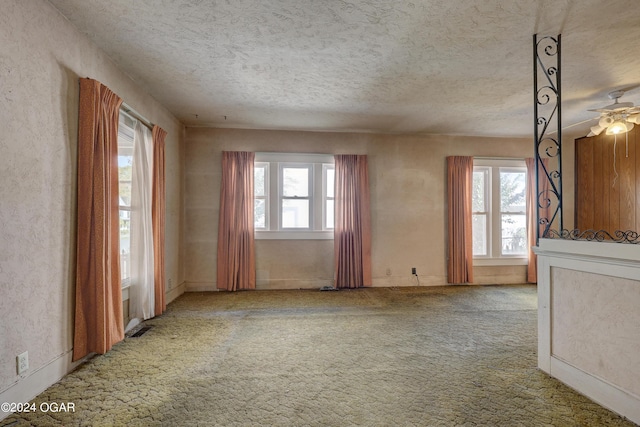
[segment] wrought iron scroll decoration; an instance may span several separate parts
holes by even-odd
[[[537,228],[536,233],[536,246],[540,237],[573,240],[640,244],[640,233],[631,230],[610,232],[604,230],[568,230],[563,227],[562,200],[562,173],[561,169],[562,159],[561,147],[562,137],[561,112],[561,36],[554,37],[546,36],[539,39],[536,33],[533,37],[534,116],[536,175]],[[548,129],[551,124],[555,124],[555,137],[549,135]]]
[[[571,240],[596,241],[601,242],[606,241],[610,242],[640,244],[640,235],[638,232],[630,230],[624,231],[619,230],[615,231],[613,235],[607,231],[603,230],[592,230],[592,229],[581,231],[576,229],[572,230],[567,230],[565,229],[559,232],[555,230],[550,230],[548,238],[559,238]]]
[[[534,71],[534,115],[536,176],[537,226],[536,241],[541,237],[550,237],[551,229],[557,229],[557,234],[561,234],[563,229],[562,206],[561,139],[561,71],[560,67],[561,47],[561,36],[554,37],[548,36],[538,39],[537,34],[533,36]],[[549,125],[555,121],[557,131],[554,137],[548,135]],[[541,85],[539,81],[539,71],[543,77]]]

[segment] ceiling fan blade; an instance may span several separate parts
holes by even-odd
[[[588,123],[595,120],[597,120],[601,117],[596,117],[590,119],[584,120],[580,122],[574,123],[570,125],[566,126],[562,128],[563,130],[583,124]]]
[[[563,131],[570,128],[584,124],[595,120],[599,120],[600,117],[596,117],[591,119],[583,120],[583,121],[571,124],[562,128]],[[553,134],[557,133],[557,129],[553,131],[549,132],[549,134]]]
[[[640,124],[640,113],[636,114],[633,114],[629,116],[628,116],[626,120],[630,123]]]
[[[603,132],[602,131],[606,129],[606,128],[599,125],[595,125],[597,126],[593,126],[590,128],[590,132],[587,136],[591,137],[592,136],[596,136]]]

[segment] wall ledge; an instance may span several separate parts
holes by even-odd
[[[553,239],[541,238],[537,247],[532,248],[537,255],[545,255],[564,258],[582,258],[589,261],[604,263],[621,263],[631,262],[637,265],[640,261],[640,244],[617,243],[611,242],[579,241],[575,240]]]

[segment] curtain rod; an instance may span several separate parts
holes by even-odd
[[[149,120],[145,118],[127,104],[124,101],[121,105],[121,109],[125,112],[124,113],[137,120],[147,127],[151,130],[153,130],[154,125]]]

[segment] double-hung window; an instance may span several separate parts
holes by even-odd
[[[311,221],[311,210],[313,206],[313,190],[311,186],[313,182],[313,164],[307,163],[279,163],[279,191],[280,195],[279,202],[280,216],[281,220],[279,224],[282,230],[299,229],[309,230]]]
[[[256,153],[254,168],[254,223],[257,239],[333,239],[334,160],[332,155],[280,153]]]
[[[121,113],[119,117],[118,134],[118,164],[119,188],[120,261],[121,273],[121,282],[123,287],[127,287],[130,283],[131,247],[131,210],[132,174],[133,163],[134,125],[133,119],[126,115]]]
[[[526,228],[526,168],[524,160],[514,160],[500,159],[490,160],[474,159],[472,208],[473,212],[473,248],[474,262],[481,264],[527,264],[528,246]]]

